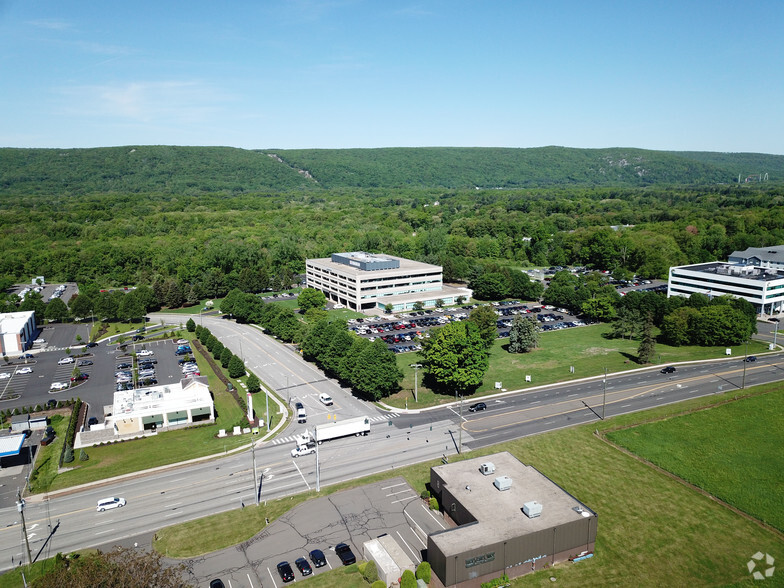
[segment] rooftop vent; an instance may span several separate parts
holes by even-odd
[[[485,462],[480,465],[480,472],[485,475],[489,475],[495,472],[495,465],[491,462]]]
[[[524,514],[530,518],[535,518],[540,516],[542,511],[542,505],[536,501],[532,501],[524,503],[523,510]]]
[[[512,479],[508,476],[498,476],[494,481],[494,486],[500,491],[504,491],[510,489],[512,485]]]

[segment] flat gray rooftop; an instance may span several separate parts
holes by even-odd
[[[449,490],[473,516],[477,520],[477,524],[464,525],[433,535],[433,539],[446,556],[461,553],[474,548],[558,526],[585,517],[574,508],[579,507],[591,516],[597,516],[591,510],[533,467],[524,464],[507,452],[500,453],[435,467],[434,471],[445,481]],[[523,513],[523,505],[534,500],[543,506],[540,517],[530,518]],[[494,480],[501,476],[507,476],[513,480],[510,490],[499,491],[494,485]],[[489,475],[481,474],[479,467],[487,461],[495,465],[495,472]],[[449,505],[442,505],[448,512]]]
[[[441,272],[442,268],[439,266],[384,254],[382,258],[399,261],[399,268],[370,271],[363,270],[357,267],[335,262],[330,258],[319,258],[305,260],[309,263],[323,267],[326,267],[340,274],[356,277],[365,277],[392,276],[405,275],[411,272],[421,272],[425,271],[434,272]]]

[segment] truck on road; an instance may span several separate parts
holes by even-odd
[[[368,434],[370,430],[369,418],[365,416],[315,426],[315,433],[314,437],[320,445],[324,441],[352,435],[359,436]]]

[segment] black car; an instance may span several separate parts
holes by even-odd
[[[209,588],[225,588],[225,586],[223,582],[219,579],[214,579],[209,583]]]
[[[50,435],[48,435],[43,438],[41,442],[41,446],[46,446],[53,442],[55,438],[54,434]]]
[[[89,374],[85,373],[84,373],[79,374],[79,375],[71,377],[70,380],[72,382],[76,382],[83,381],[89,379]]]
[[[99,422],[97,417],[90,417],[88,420],[88,425],[97,425]]]
[[[143,357],[145,358],[139,360],[139,366],[157,364],[157,360],[151,357]]]
[[[747,362],[754,362],[757,360],[756,356],[749,356],[744,360]]]
[[[289,582],[294,580],[294,574],[292,569],[289,563],[284,561],[277,564],[277,569],[280,576],[284,583]]]
[[[49,399],[47,402],[47,408],[52,409],[56,407],[57,403],[58,402],[54,399]]]
[[[134,335],[132,338],[133,341],[139,341],[144,339],[144,336],[142,335]]]
[[[90,348],[97,347],[98,345],[98,343],[94,342],[88,342],[85,346],[86,348]]]
[[[661,373],[668,374],[676,372],[676,368],[672,366],[667,366],[661,370]]]
[[[77,365],[80,367],[89,366],[89,365],[93,365],[93,362],[90,360],[80,360]]]
[[[295,560],[295,564],[298,569],[303,576],[307,576],[312,574],[312,569],[309,563],[303,556]]]
[[[469,411],[472,412],[482,411],[487,409],[487,404],[483,402],[479,402],[474,404],[469,407]]]
[[[335,551],[344,566],[349,565],[356,563],[356,558],[351,549],[346,543],[340,543],[335,546]]]
[[[322,567],[326,565],[326,559],[322,551],[318,549],[313,549],[309,554],[311,560],[316,568]]]
[[[131,368],[133,366],[129,363],[125,362],[121,363],[120,363],[116,366],[118,370],[127,369],[127,368]]]

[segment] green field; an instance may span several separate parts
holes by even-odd
[[[780,404],[782,397],[779,384],[753,388],[755,396],[734,401],[733,394],[723,394],[613,418],[601,422],[530,437],[465,455],[469,458],[505,450],[534,466],[599,514],[599,527],[594,558],[578,564],[565,563],[512,581],[514,586],[552,586],[551,576],[561,586],[701,586],[754,585],[745,564],[757,550],[784,558],[784,537],[737,513],[718,502],[605,442],[601,437],[605,432],[642,423],[679,421],[681,414],[728,402],[726,407],[694,413],[695,418],[709,413],[724,414],[721,430],[729,437],[743,438],[748,422],[734,419],[735,412],[754,411],[762,403]],[[259,531],[264,525],[236,525],[239,510],[159,531],[156,548],[170,555],[191,556],[237,543]],[[436,461],[395,470],[395,474],[403,475],[416,490],[422,490],[429,479],[429,468],[440,463]],[[332,574],[320,574],[318,586],[364,586],[358,574],[356,583],[342,576],[335,580]],[[310,493],[269,503],[264,513],[276,514],[309,497]],[[322,489],[322,495],[388,477],[387,473]],[[757,463],[757,471],[764,470],[770,456],[758,451],[747,458]],[[732,467],[721,462],[713,465],[717,477],[732,474]],[[665,436],[658,441],[671,450],[683,441]],[[715,429],[696,418],[689,430]],[[783,585],[784,574],[765,581],[764,586]],[[770,494],[780,499],[781,491]],[[246,506],[243,518],[250,516]]]
[[[784,531],[784,408],[784,388],[766,394],[727,404],[707,410],[662,421],[611,432],[606,435],[610,440],[756,518]]]
[[[635,361],[639,342],[626,339],[609,339],[604,336],[610,329],[610,325],[600,324],[542,333],[539,348],[529,353],[511,354],[507,352],[508,339],[497,339],[490,351],[490,366],[482,384],[472,398],[495,394],[494,382],[501,382],[504,389],[515,390],[600,375],[606,370],[610,373],[643,368]],[[398,366],[404,374],[400,392],[383,401],[396,408],[404,408],[407,400],[409,409],[446,403],[456,400],[453,396],[435,394],[423,384],[423,370],[419,371],[418,392],[419,404],[414,404],[414,369],[409,366],[421,360],[419,353],[403,353],[396,357]],[[653,360],[657,365],[725,357],[725,347],[673,346],[657,344]],[[748,347],[748,353],[759,355],[767,351],[767,345],[759,341],[752,341]],[[733,356],[743,358],[745,351],[745,345],[731,347]],[[524,381],[526,374],[531,376],[531,382]],[[574,372],[569,371],[573,365]]]

